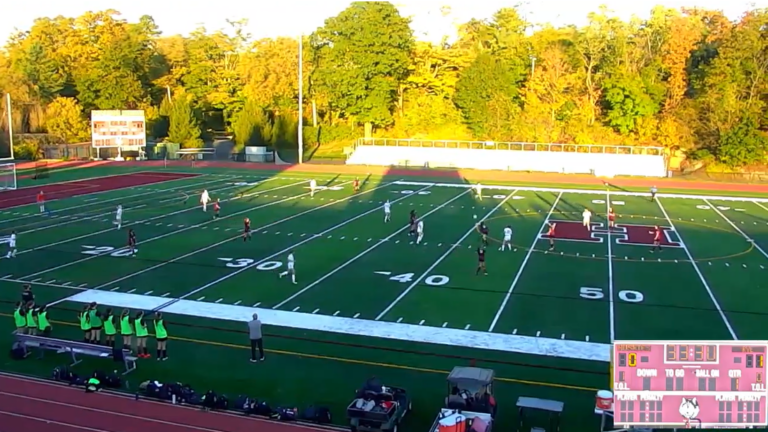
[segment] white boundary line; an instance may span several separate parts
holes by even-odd
[[[678,239],[681,246],[684,251],[708,294],[716,309],[720,315],[723,321],[734,340],[739,340],[727,317],[721,307],[713,292],[709,286],[705,278],[699,268],[690,251],[687,247],[680,232],[676,228],[661,202],[658,194],[655,200],[670,225],[677,234]]]
[[[559,192],[559,193],[535,236],[533,241],[526,254],[498,310],[489,328],[488,332],[493,332],[496,325],[509,301],[514,290],[532,254],[544,228],[549,221],[562,196],[563,192]]]
[[[394,237],[409,227],[409,225],[405,225],[404,227],[400,228],[385,238],[380,240],[372,246],[335,268],[323,276],[274,306],[273,309],[277,309],[289,302],[293,300],[322,282],[336,273],[340,271],[360,258],[369,253],[378,247],[389,241]],[[426,218],[431,214],[435,212],[468,193],[471,190],[467,190],[446,201],[420,217],[420,219]]]
[[[48,248],[62,244],[108,232],[114,231],[116,229],[113,227],[90,233],[75,237],[69,238],[56,242],[21,251],[17,255],[25,254],[26,253]],[[141,221],[132,222],[124,224],[123,227],[127,227],[141,224],[155,220],[172,216],[193,210],[200,209],[197,206],[152,217]],[[235,200],[286,187],[298,185],[307,181],[301,181],[289,185],[271,189],[249,193],[238,197],[222,200],[222,202],[226,202]],[[241,186],[231,186],[215,190],[220,191],[236,188]],[[3,255],[0,259],[5,259]]]
[[[253,211],[297,198],[310,193],[306,193],[267,203],[227,215],[218,219],[213,219],[197,224],[187,226],[183,228],[166,233],[137,243],[137,246],[193,229],[221,220],[251,211]],[[102,253],[93,255],[77,260],[21,277],[18,279],[26,279],[73,265],[122,250],[127,250],[127,247],[122,247]],[[272,190],[284,188],[298,185],[296,184],[291,184],[272,189]],[[152,219],[148,220],[136,223],[142,223]],[[113,231],[115,228],[111,228],[109,231]],[[266,190],[260,193],[271,191]],[[73,239],[67,240],[72,241]]]
[[[576,193],[585,194],[602,195],[606,192],[599,190],[556,188],[522,187],[516,186],[488,185],[482,185],[483,189],[511,191],[510,190],[562,193]],[[698,195],[676,194],[657,194],[656,197],[671,198],[698,199],[713,199],[726,201],[755,202],[768,203],[768,198],[740,197],[733,197]],[[461,183],[441,183],[421,182],[399,181],[395,183],[399,185],[418,186],[424,186],[429,184],[434,186],[443,187],[469,188],[474,186]],[[648,197],[648,192],[610,192],[615,196],[631,196]]]
[[[140,270],[131,274],[109,282],[100,285],[91,289],[100,289],[105,287],[156,269],[180,260],[205,251],[221,245],[238,238],[242,238],[242,233],[237,235],[193,251],[183,255],[160,263],[151,267]],[[381,186],[364,191],[360,193],[330,202],[320,206],[311,208],[302,212],[294,214],[274,222],[252,229],[252,231],[259,231],[289,221],[293,219],[313,212],[348,200],[354,198],[363,194],[386,186],[386,184]]]
[[[764,206],[757,201],[753,200],[752,202],[754,203],[763,209],[767,211],[768,211],[768,208]]]
[[[226,185],[227,179],[215,179],[204,182],[191,184],[184,186],[180,186],[164,189],[119,197],[107,199],[97,203],[89,202],[83,204],[49,211],[50,214],[52,214],[75,209],[85,207],[90,207],[94,205],[98,205],[114,201],[125,200],[130,200],[137,197],[154,194],[175,191],[188,188],[195,187],[212,183],[224,182]],[[39,213],[34,212],[30,215],[6,219],[0,219],[0,224],[1,224],[34,217],[40,217]],[[132,188],[124,188],[122,189],[115,189],[111,191],[120,191]],[[80,195],[81,198],[91,194],[87,194],[85,195]],[[4,212],[6,211],[0,208],[0,212]]]
[[[608,280],[609,302],[609,326],[610,340],[612,343],[615,339],[615,314],[614,291],[614,276],[612,257],[613,259],[612,250],[612,237],[611,239],[612,230],[609,219],[604,223],[606,224],[608,261]],[[606,219],[607,219],[611,206],[611,194],[609,190],[606,194]]]
[[[375,321],[379,321],[403,299],[412,291],[415,286],[419,283],[455,249],[470,235],[474,232],[476,232],[478,222],[476,222],[467,232],[449,247],[447,251],[441,256],[410,285],[375,318]],[[515,190],[505,198],[489,212],[479,220],[482,221],[486,219],[504,205],[517,191]],[[469,185],[471,191],[473,186]]]
[[[161,306],[156,310],[162,309],[176,302],[187,298],[252,268],[289,251],[301,245],[321,237],[328,233],[379,210],[384,205],[378,205],[373,208],[365,212],[344,221],[292,245],[268,256],[245,267],[241,268],[203,286],[195,289]],[[427,186],[417,191],[417,193],[407,195],[392,201],[392,203],[406,199],[412,196],[416,196],[418,192],[428,189],[432,186]],[[368,192],[384,187],[391,186],[393,182],[365,191]]]
[[[751,238],[735,224],[715,206],[710,203],[707,199],[703,201],[727,222],[740,234],[760,252],[764,257],[768,258],[768,254],[759,246],[755,240]]]

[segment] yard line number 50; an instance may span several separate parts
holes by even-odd
[[[602,288],[586,287],[580,287],[580,297],[583,298],[593,300],[600,300],[606,297]],[[644,299],[643,294],[637,291],[625,290],[617,292],[620,300],[631,303],[641,303]]]

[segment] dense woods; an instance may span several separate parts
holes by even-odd
[[[714,10],[654,8],[648,20],[621,21],[605,9],[590,13],[585,27],[532,26],[513,8],[499,10],[490,20],[465,22],[458,30],[458,37],[436,44],[416,40],[408,20],[389,2],[355,2],[303,39],[304,105],[298,113],[298,40],[291,38],[252,40],[245,30],[245,21],[227,22],[228,28],[213,33],[202,28],[186,36],[164,35],[149,15],[128,23],[115,11],[90,12],[78,17],[41,18],[28,30],[11,36],[0,58],[0,90],[10,93],[19,109],[14,111],[15,131],[44,134],[66,142],[89,140],[89,111],[96,109],[145,109],[153,137],[181,143],[186,147],[202,146],[213,130],[229,130],[238,146],[263,144],[288,145],[296,142],[297,115],[304,116],[306,145],[347,143],[363,134],[363,126],[369,122],[375,136],[432,139],[465,139],[556,143],[654,145],[685,153],[689,159],[731,168],[758,167],[766,162],[768,115],[768,9],[753,9],[734,22]]]

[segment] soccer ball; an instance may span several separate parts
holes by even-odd
[[[473,215],[473,219],[477,220],[475,219],[477,219],[477,215]]]

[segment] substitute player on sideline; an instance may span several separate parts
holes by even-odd
[[[501,248],[498,250],[503,251],[507,248],[511,251],[512,250],[511,246],[512,230],[511,226],[508,226],[504,228],[503,233],[503,239]]]
[[[251,240],[251,230],[250,219],[246,217],[244,220],[243,240],[244,242],[250,240]]]
[[[316,190],[317,188],[317,183],[315,179],[312,179],[310,182],[310,192],[311,198],[313,198]]]
[[[424,234],[424,223],[422,219],[419,219],[417,223],[417,235],[416,244],[418,245],[422,241]]]
[[[16,258],[17,248],[16,244],[17,240],[16,232],[14,231],[13,230],[8,240],[9,248],[8,252],[7,253],[6,258],[10,259],[11,258]]]
[[[592,214],[590,210],[585,208],[582,214],[583,224],[584,227],[586,227],[587,231],[591,231],[591,220]]]
[[[384,222],[386,223],[390,222],[391,216],[391,204],[388,199],[384,204],[383,209],[384,207]]]
[[[289,251],[287,259],[287,270],[279,274],[280,279],[281,278],[290,274],[291,278],[293,284],[296,284],[295,267],[295,260],[294,256],[293,251]]]
[[[207,212],[207,205],[209,201],[210,203],[210,197],[207,190],[204,190],[201,195],[200,203],[202,204],[202,208],[204,212]]]
[[[117,225],[117,229],[120,230],[122,225],[122,220],[123,208],[121,204],[117,204],[119,205],[116,207],[115,220],[115,225]]]

